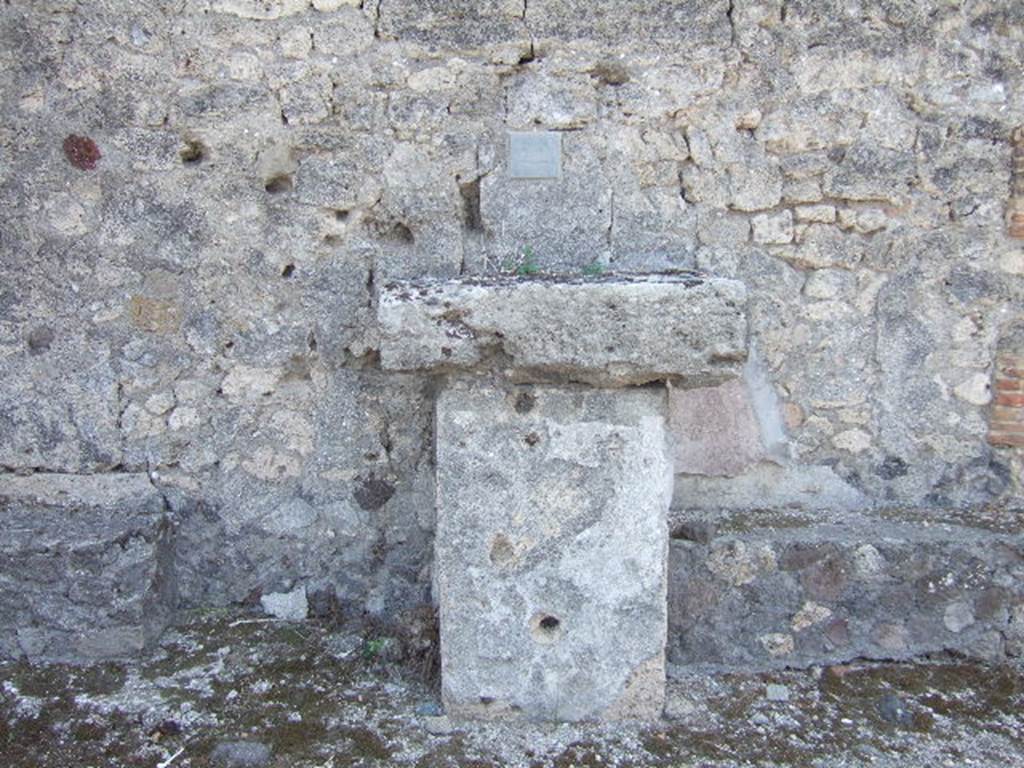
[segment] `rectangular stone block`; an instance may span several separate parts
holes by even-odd
[[[521,717],[570,721],[658,717],[662,706],[665,674],[667,517],[673,465],[666,444],[666,394],[660,389],[612,391],[526,386],[503,388],[466,384],[446,390],[438,398],[436,420],[438,520],[435,541],[435,584],[440,608],[443,701],[449,714],[458,717]]]
[[[144,474],[71,475],[36,474],[28,476],[0,476],[0,523],[4,532],[0,542],[0,658],[28,657],[32,661],[58,661],[77,662],[128,656],[141,650],[159,635],[172,615],[175,599],[172,565],[171,526],[165,515],[163,497]]]
[[[593,280],[559,278],[394,282],[384,285],[378,300],[378,317],[382,329],[381,362],[389,370],[481,368],[496,364],[534,377],[559,376],[607,387],[670,380],[689,386],[711,385],[739,375],[747,353],[746,290],[739,281],[686,274],[635,277],[617,276]]]

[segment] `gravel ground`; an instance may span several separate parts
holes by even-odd
[[[402,765],[427,767],[656,766],[1024,766],[1024,676],[1019,669],[952,660],[905,664],[856,662],[846,665],[757,675],[677,671],[670,683],[665,720],[652,724],[578,725],[451,723],[441,713],[436,687],[424,678],[425,656],[410,652],[409,640],[352,626],[272,621],[237,612],[198,615],[165,636],[158,651],[142,661],[88,667],[0,665],[0,766],[139,766],[163,768],[212,765],[340,768],[344,766]]]

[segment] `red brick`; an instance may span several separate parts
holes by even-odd
[[[1024,379],[1024,368],[1008,367],[1000,370],[1000,376],[1006,378],[1015,379]]]
[[[1000,378],[995,381],[995,390],[998,392],[1019,392],[1024,391],[1024,382],[1011,379]]]
[[[1003,391],[998,393],[995,399],[996,405],[1020,408],[1024,407],[1024,393],[1010,393]]]
[[[1010,433],[1015,434],[1020,433],[1024,434],[1024,423],[1018,422],[1003,422],[995,421],[990,424],[990,433]]]
[[[1007,368],[1024,368],[1024,357],[1009,353],[1001,353],[997,359],[997,364],[1000,369]]]
[[[989,433],[988,442],[993,445],[1009,447],[1024,447],[1024,434],[1011,434]]]
[[[994,422],[1024,423],[1024,409],[996,405],[991,412],[991,421]]]

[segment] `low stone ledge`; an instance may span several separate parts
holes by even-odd
[[[129,656],[141,650],[157,637],[170,619],[176,601],[172,573],[172,533],[161,495],[144,474],[67,475],[59,474],[36,474],[28,476],[0,476],[0,523],[4,529],[0,545],[0,658],[28,657],[32,661],[80,662]]]
[[[381,362],[385,370],[446,370],[501,367],[543,378],[552,375],[601,386],[637,385],[664,379],[685,386],[708,386],[739,375],[747,354],[746,290],[739,281],[688,274],[646,276],[612,276],[597,279],[527,278],[500,278],[481,280],[394,282],[386,284],[379,294],[378,315],[382,331]]]
[[[676,532],[693,540],[672,540],[669,561],[669,662],[682,668],[691,665],[750,670],[837,663],[857,658],[903,660],[930,654],[952,653],[992,661],[1024,654],[1024,536],[979,528],[945,524],[925,526],[866,519],[851,526],[815,525],[784,530],[763,528],[717,536],[700,526],[677,526]]]

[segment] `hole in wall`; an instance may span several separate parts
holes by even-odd
[[[531,635],[536,642],[543,644],[550,644],[555,642],[561,637],[563,630],[563,626],[561,620],[556,616],[550,613],[544,612],[535,615],[531,621]]]
[[[334,212],[334,218],[338,221],[342,222],[347,221],[350,215],[350,211],[343,209],[335,209]]]
[[[79,170],[94,170],[98,161],[102,158],[102,154],[94,140],[88,137],[71,134],[64,139],[62,146],[65,157],[70,164]]]
[[[414,236],[410,228],[399,221],[393,225],[387,234],[387,238],[399,242],[410,244],[414,242]]]
[[[281,276],[286,279],[291,277],[295,271],[295,265],[290,263],[285,265],[281,272]]]
[[[374,219],[370,219],[365,222],[366,226],[370,232],[383,240],[403,244],[412,244],[416,240],[412,231],[404,222],[385,219],[384,220]]]
[[[532,394],[528,392],[522,392],[517,395],[514,403],[514,407],[517,413],[522,414],[526,414],[533,410],[536,404],[536,397]]]
[[[188,165],[193,165],[198,164],[204,160],[206,156],[206,149],[200,141],[193,139],[189,139],[185,141],[185,147],[179,152],[179,156],[183,164]]]
[[[40,326],[31,330],[27,338],[28,347],[31,355],[39,355],[49,350],[55,338],[55,334],[51,328],[44,326]]]
[[[290,174],[278,174],[267,179],[264,185],[265,191],[272,194],[278,194],[291,191],[293,187],[293,182]]]
[[[528,446],[533,447],[537,445],[541,441],[540,435],[536,432],[531,432],[524,437],[524,441]]]

